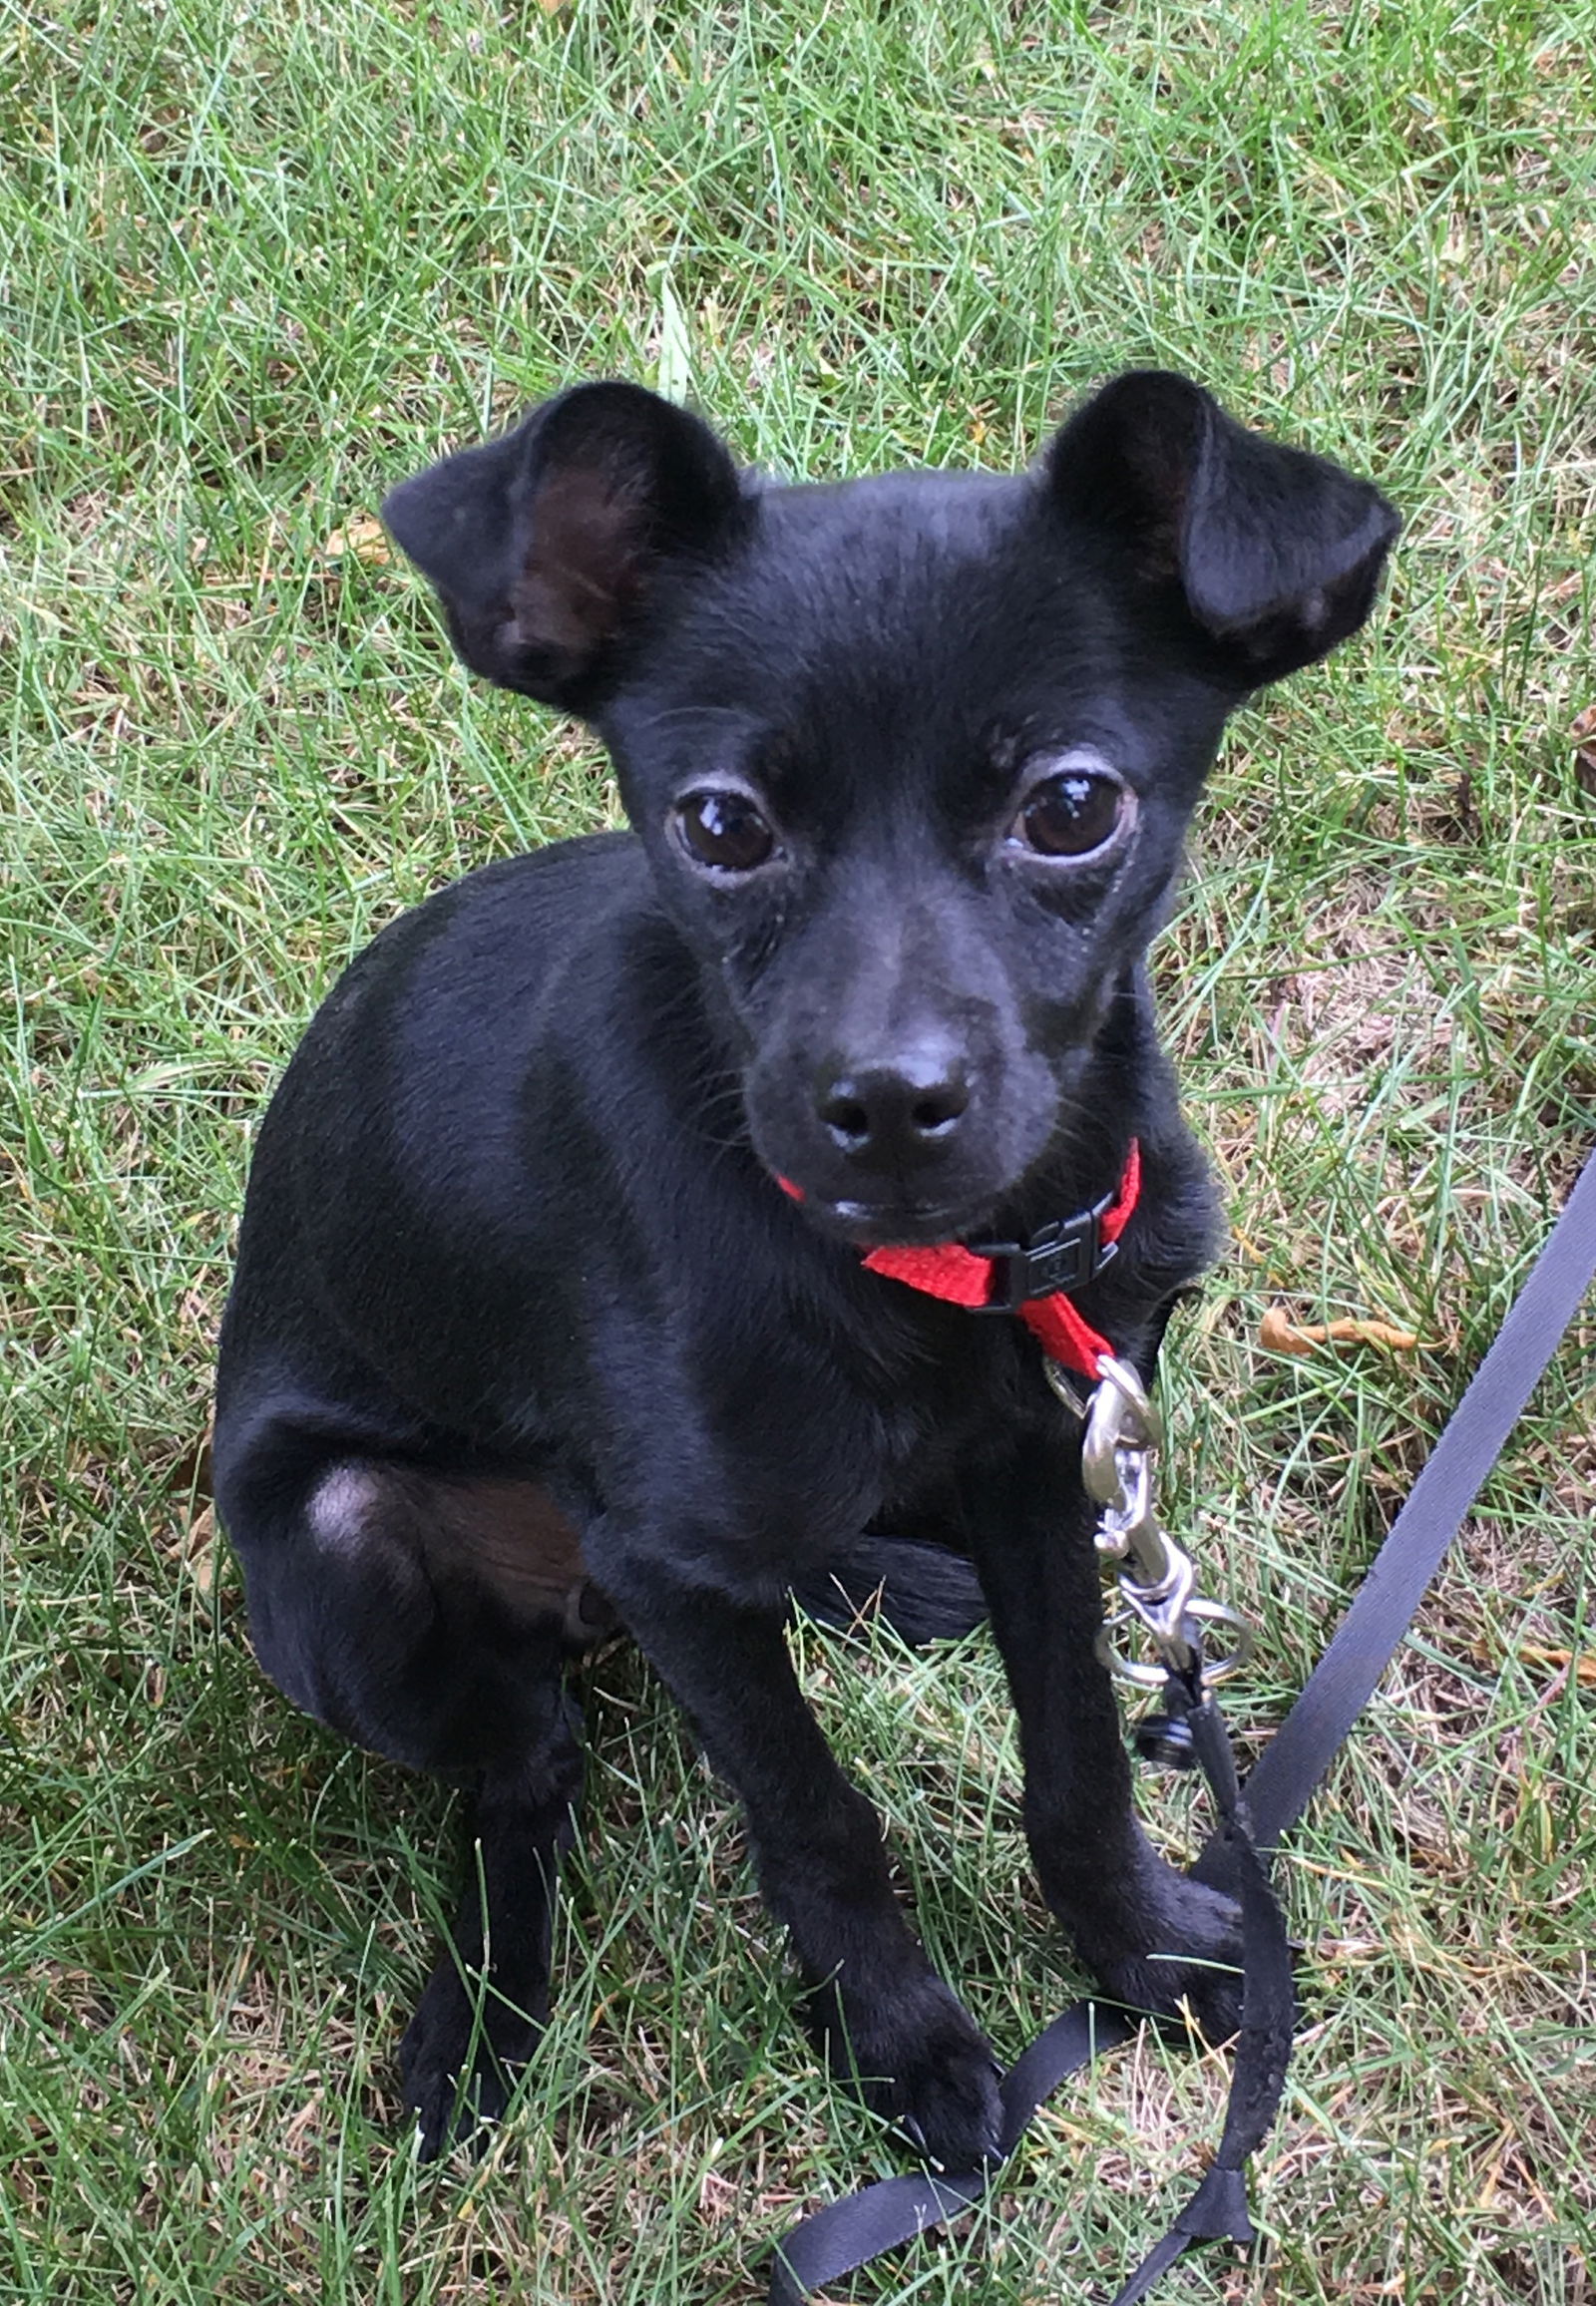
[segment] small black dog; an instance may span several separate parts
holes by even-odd
[[[783,1638],[789,1593],[884,1586],[887,1611],[914,1633],[967,1621],[974,1561],[1022,1729],[1028,1840],[1047,1900],[1111,1995],[1227,2033],[1237,2017],[1235,1909],[1156,1857],[1135,1821],[1115,1703],[1092,1648],[1101,1606],[1078,1438],[1019,1320],[978,1318],[864,1264],[867,1246],[1053,1238],[1053,1252],[993,1269],[1070,1285],[1083,1316],[1150,1379],[1169,1307],[1213,1251],[1215,1200],[1156,1041],[1142,960],[1179,868],[1183,832],[1228,714],[1248,693],[1321,656],[1365,619],[1397,522],[1373,486],[1238,427],[1194,384],[1132,372],[1095,395],[1023,478],[894,474],[825,488],[753,481],[695,417],[625,383],[585,385],[398,488],[385,510],[393,535],[439,590],[460,655],[487,678],[589,718],[609,748],[635,833],[573,841],[475,874],[384,932],[319,1012],[261,1127],[222,1342],[215,1448],[218,1505],[243,1564],[257,1656],[294,1702],[368,1747],[474,1784],[481,1871],[462,1904],[455,1946],[491,1980],[473,2068],[473,1997],[451,1952],[437,1965],[401,2054],[427,2150],[502,2106],[547,2007],[551,1893],[582,1766],[564,1660],[618,1619],[661,1673],[744,1805],[764,1896],[790,1932],[822,2037],[944,2165],[971,2167],[996,2143],[998,2108],[991,2052],[902,1919],[872,1807],[842,1775],[798,1690]],[[1139,1146],[1140,1195],[1111,1256],[1100,1222]]]

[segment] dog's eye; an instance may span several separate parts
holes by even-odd
[[[747,873],[769,860],[776,842],[771,828],[746,796],[730,790],[708,790],[687,796],[676,808],[674,822],[677,837],[693,860],[724,872]]]
[[[1103,847],[1118,829],[1127,800],[1126,790],[1115,777],[1083,769],[1063,771],[1040,782],[1028,795],[1014,823],[1010,836],[1040,855],[1052,857],[1084,857]]]

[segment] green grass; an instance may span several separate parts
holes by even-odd
[[[751,459],[815,477],[907,459],[1011,467],[1094,377],[1148,359],[1199,373],[1242,415],[1377,474],[1409,522],[1389,600],[1367,638],[1242,717],[1223,761],[1158,969],[1191,1107],[1226,1179],[1237,1245],[1170,1354],[1177,1521],[1264,1634],[1237,1716],[1262,1732],[1301,1684],[1596,1132],[1596,820],[1567,731],[1590,701],[1596,349],[1593,5],[998,6],[996,0],[536,7],[68,0],[0,17],[0,683],[6,1026],[0,1078],[4,1530],[0,2298],[140,2306],[502,2298],[564,2306],[750,2300],[757,2255],[795,2210],[898,2164],[894,2140],[815,2072],[727,1802],[624,1653],[591,1671],[592,1791],[561,1944],[559,2013],[521,2112],[480,2169],[418,2173],[398,2123],[391,2060],[453,1866],[447,1801],[294,1718],[248,1658],[235,1571],[196,1527],[195,1464],[251,1124],[317,997],[375,927],[455,873],[613,814],[602,762],[544,716],[467,686],[415,581],[327,546],[432,452],[575,376],[618,370],[689,392]],[[1268,2265],[1184,2275],[1168,2295],[1289,2302],[1588,2300],[1593,1924],[1588,1560],[1596,1477],[1588,1311],[1284,1870],[1315,2014],[1256,2186]],[[1008,2055],[1079,1983],[1048,1937],[1014,1827],[1015,1744],[986,1642],[937,1660],[805,1637],[808,1680],[838,1747],[883,1804],[926,1937]],[[1217,2132],[1226,2062],[1140,2043],[1060,2093],[989,2209],[850,2289],[863,2301],[1072,2298],[1140,2254]],[[1270,1359],[1255,1341],[1267,1305],[1310,1319],[1381,1315],[1418,1333],[1416,1352]],[[1202,1832],[1187,1791],[1148,1782],[1149,1814],[1178,1851]]]

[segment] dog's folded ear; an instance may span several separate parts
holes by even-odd
[[[577,387],[538,408],[507,436],[449,457],[397,487],[383,505],[383,519],[398,545],[432,581],[444,606],[455,645],[466,664],[492,681],[578,713],[600,707],[648,606],[664,562],[710,553],[729,531],[742,501],[736,468],[715,435],[690,413],[633,384],[607,380]]]
[[[1323,655],[1362,624],[1372,605],[1385,560],[1400,526],[1395,510],[1375,487],[1321,457],[1271,441],[1236,424],[1201,387],[1171,372],[1132,370],[1106,385],[1062,427],[1046,453],[1042,470],[1053,499],[1074,518],[1119,536],[1144,578],[1180,585],[1187,609],[1226,673],[1244,689],[1260,687]]]

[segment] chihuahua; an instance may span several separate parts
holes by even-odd
[[[1137,1824],[1113,1694],[1094,1647],[1103,1615],[1077,1420],[1056,1396],[1023,1310],[1054,1297],[1150,1383],[1169,1309],[1214,1254],[1217,1201],[1157,1040],[1144,960],[1181,868],[1183,835],[1230,712],[1252,692],[1321,657],[1365,621],[1398,523],[1373,485],[1242,427],[1185,378],[1132,371],[1090,397],[1023,476],[899,472],[828,486],[778,486],[742,470],[699,418],[623,381],[583,384],[397,488],[384,510],[393,537],[435,587],[457,652],[480,676],[586,720],[608,748],[630,826],[481,869],[390,926],[346,972],[310,1026],[260,1127],[221,1344],[214,1455],[218,1507],[243,1567],[253,1648],[291,1701],[359,1744],[470,1786],[477,1857],[456,1927],[403,2040],[400,2066],[428,2153],[501,2114],[547,2014],[554,1878],[582,1776],[569,1659],[617,1626],[641,1646],[742,1804],[763,1896],[789,1932],[815,2029],[834,2057],[942,2165],[968,2169],[996,2147],[1000,2117],[993,2053],[899,1910],[876,1813],[835,1761],[797,1684],[784,1636],[790,1597],[882,1591],[885,1613],[916,1638],[990,1617],[1018,1717],[1028,1843],[1046,1900],[1108,1995],[1228,2035],[1238,2019],[1237,1912],[1222,1888],[1166,1864]],[[960,1300],[926,1282],[954,1251],[993,1285]]]

